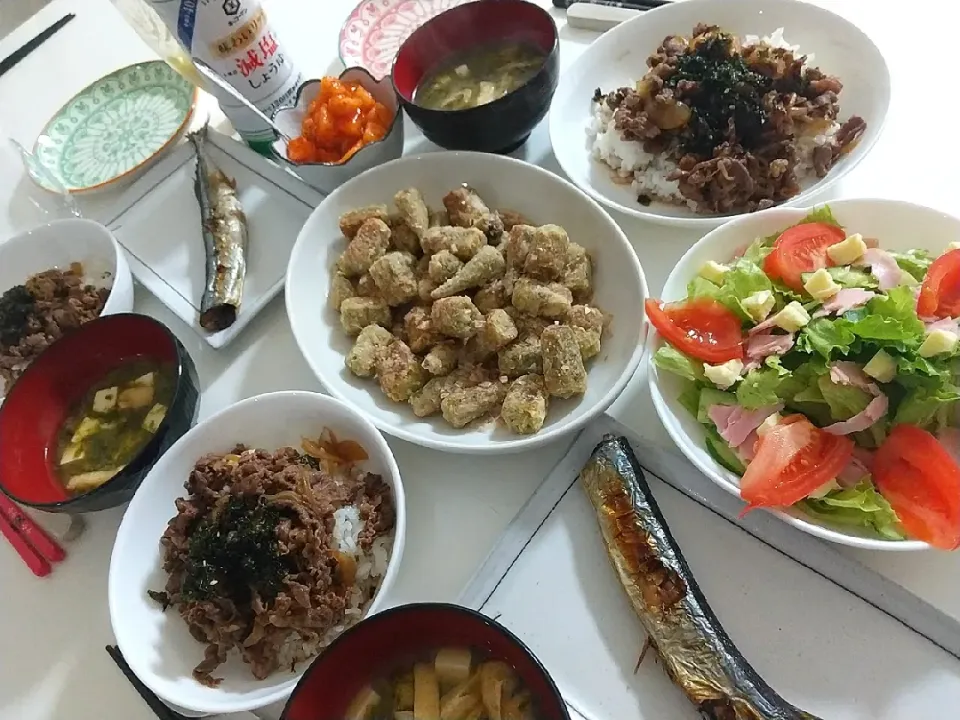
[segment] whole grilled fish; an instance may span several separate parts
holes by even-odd
[[[236,193],[236,183],[219,169],[210,158],[205,147],[206,131],[205,127],[188,136],[196,151],[195,191],[201,211],[202,230],[205,248],[206,278],[200,311],[200,326],[209,332],[216,332],[231,326],[235,321],[242,299],[246,271],[247,221]]]
[[[614,567],[648,635],[648,642],[661,659],[669,676],[683,691],[704,717],[711,720],[819,720],[788,703],[763,681],[735,647],[707,603],[667,526],[627,440],[609,435],[595,449],[590,460],[580,473],[580,480],[597,513],[604,542]]]

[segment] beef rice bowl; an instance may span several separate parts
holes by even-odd
[[[854,147],[866,130],[866,122],[857,115],[842,120],[840,101],[843,82],[813,65],[813,55],[806,56],[784,40],[782,28],[768,37],[746,36],[739,38],[715,25],[697,24],[689,38],[674,34],[665,38],[647,59],[648,70],[633,86],[607,90],[596,88],[588,134],[593,158],[608,167],[615,182],[631,186],[641,206],[657,202],[687,206],[700,215],[721,215],[761,210],[788,201],[822,177]]]

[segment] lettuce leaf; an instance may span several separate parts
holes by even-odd
[[[772,283],[757,263],[739,258],[732,263],[720,286],[699,276],[689,282],[687,290],[689,298],[709,297],[722,303],[738,316],[743,321],[754,322],[742,305],[743,300],[757,292],[774,289]]]
[[[686,382],[684,388],[678,396],[678,400],[682,407],[683,407],[695,417],[697,417],[699,412],[700,398],[701,389],[699,385],[693,382]]]
[[[654,356],[654,362],[657,367],[691,381],[701,381],[705,380],[702,363],[688,356],[665,342],[657,351]]]
[[[736,395],[738,403],[748,410],[752,410],[779,403],[781,399],[779,393],[780,386],[788,375],[783,375],[782,368],[768,367],[751,370],[741,381],[736,390]]]
[[[820,207],[815,207],[799,224],[818,222],[832,225],[843,228],[843,226],[835,219],[829,206],[826,204]]]
[[[797,509],[814,518],[829,524],[858,527],[872,531],[886,539],[895,540],[904,540],[906,536],[891,506],[875,488],[867,476],[853,488],[833,490],[822,498],[808,498],[796,504]]]
[[[872,399],[872,395],[864,390],[857,387],[839,384],[832,381],[829,375],[823,375],[818,378],[817,384],[825,403],[829,406],[831,417],[834,421],[843,421],[851,418],[864,410]]]
[[[908,423],[931,431],[946,425],[952,405],[960,398],[960,388],[950,383],[944,382],[936,388],[918,387],[911,389],[898,405],[893,424]]]
[[[878,288],[878,283],[875,277],[870,273],[860,268],[856,268],[848,266],[837,266],[826,269],[835,282],[843,287],[861,288],[874,290]]]
[[[933,263],[933,258],[929,252],[921,249],[913,249],[902,253],[890,252],[901,269],[909,274],[915,279],[919,281],[923,280],[929,267]]]
[[[833,319],[826,317],[820,317],[812,320],[802,329],[797,339],[796,349],[806,352],[819,354],[827,361],[836,354],[845,355],[850,351],[857,338],[852,329],[853,323],[844,318]]]
[[[888,291],[886,295],[880,295],[870,300],[865,307],[850,311],[844,315],[844,319],[850,321],[849,330],[862,339],[878,342],[905,351],[915,350],[924,339],[925,327],[916,314],[914,295],[908,287],[896,287]]]

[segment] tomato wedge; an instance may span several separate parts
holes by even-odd
[[[923,281],[917,303],[917,312],[919,316],[940,318],[960,316],[960,250],[952,250],[940,256],[931,264]]]
[[[846,235],[843,229],[830,224],[814,222],[801,224],[787,229],[777,238],[769,255],[765,258],[763,269],[771,279],[779,280],[792,289],[802,291],[803,287],[802,274],[815,271],[833,264],[826,251],[829,247],[844,240]]]
[[[960,547],[960,468],[946,449],[928,432],[914,426],[902,424],[894,427],[876,454],[873,466],[873,477],[879,492],[887,499],[907,532],[913,537],[940,549],[953,550]]]
[[[792,415],[761,436],[756,447],[756,453],[741,480],[741,497],[749,503],[747,511],[760,507],[786,507],[794,504],[837,476],[853,455],[854,442],[845,436],[836,436],[817,428],[803,415]]]
[[[732,311],[717,301],[707,298],[699,298],[680,303],[662,304],[659,300],[649,299],[644,303],[647,317],[661,335],[673,346],[690,356],[707,363],[716,364],[735,359],[742,359],[744,354],[741,321]]]

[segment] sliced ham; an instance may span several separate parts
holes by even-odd
[[[759,439],[758,433],[754,429],[741,444],[734,449],[739,458],[747,465],[756,455],[756,445]]]
[[[869,248],[879,248],[879,239],[875,238],[863,238],[865,245]]]
[[[876,395],[880,394],[880,391],[876,384],[864,373],[860,365],[856,363],[848,361],[840,361],[833,363],[830,367],[830,378],[832,382],[838,384],[857,387]]]
[[[960,336],[960,325],[956,319],[950,318],[944,318],[939,320],[925,321],[926,332],[929,333],[938,330],[943,330],[958,336]]]
[[[770,317],[747,331],[748,336],[752,336],[766,331],[775,326],[774,320],[774,316]]]
[[[738,448],[745,442],[751,432],[755,431],[766,418],[782,409],[782,405],[769,406],[753,410],[747,410],[738,405],[713,405],[707,410],[708,417],[715,424],[720,435],[733,448]]]
[[[847,465],[838,475],[836,479],[838,484],[844,488],[853,488],[865,477],[871,475],[869,466],[854,454]]]
[[[850,419],[832,424],[823,428],[826,432],[836,435],[846,435],[865,430],[870,427],[886,414],[888,406],[888,399],[886,395],[880,394],[872,399],[865,409]]]
[[[823,429],[835,435],[845,435],[864,430],[870,427],[886,414],[888,406],[888,398],[870,378],[866,375],[858,364],[848,361],[834,362],[830,367],[830,378],[833,383],[856,387],[864,390],[875,396],[864,410],[847,420],[831,424]]]
[[[871,299],[877,295],[874,292],[860,288],[844,288],[839,291],[832,297],[825,302],[822,307],[814,313],[814,317],[820,317],[833,314],[837,315],[841,315],[853,309],[863,306]]]
[[[789,351],[794,345],[794,334],[787,334],[775,335],[771,333],[761,333],[749,337],[746,346],[746,354],[748,361],[759,363],[771,355],[782,355]]]
[[[856,264],[869,266],[871,273],[876,278],[880,290],[884,291],[892,289],[900,283],[903,273],[893,256],[886,251],[878,248],[869,248]]]

